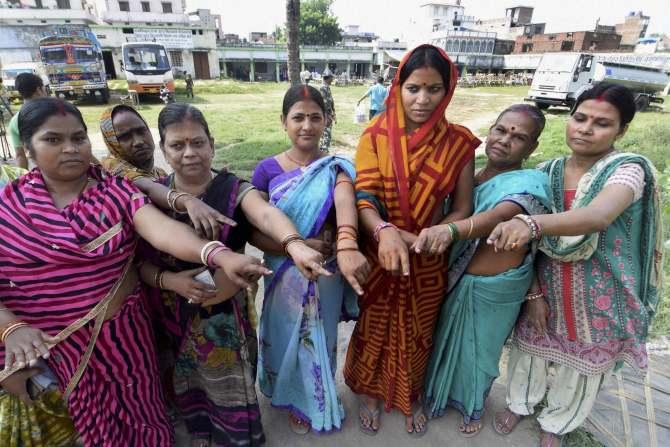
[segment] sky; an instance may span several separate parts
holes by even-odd
[[[480,19],[504,17],[506,7],[521,6],[534,6],[533,22],[546,22],[546,32],[592,30],[598,17],[601,25],[613,25],[622,21],[629,12],[640,10],[651,18],[647,33],[660,32],[670,34],[670,14],[668,14],[668,0],[608,0],[602,1],[580,0],[462,0],[466,15],[473,15]],[[391,39],[402,36],[400,30],[407,26],[409,15],[418,13],[420,5],[428,0],[335,0],[332,7],[333,13],[338,17],[340,26],[359,25],[362,32],[373,32],[385,39]],[[208,8],[222,16],[223,31],[247,37],[251,31],[261,31],[272,32],[277,25],[283,26],[285,19],[285,0],[186,0],[188,11],[198,8]]]

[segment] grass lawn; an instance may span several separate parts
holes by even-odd
[[[281,102],[288,83],[245,83],[233,81],[196,81],[194,89],[196,96],[191,102],[202,110],[208,121],[216,143],[215,166],[225,166],[243,177],[249,177],[258,161],[287,149],[289,142],[280,124]],[[650,158],[661,173],[665,222],[670,222],[670,168],[666,154],[670,147],[670,112],[657,110],[637,114],[626,135],[618,145],[619,149],[640,153]],[[483,137],[499,112],[507,106],[523,100],[527,86],[503,87],[458,88],[446,114],[451,121],[464,124]],[[333,86],[332,90],[339,118],[333,130],[333,147],[335,151],[353,154],[364,125],[352,122],[356,102],[366,90],[368,86]],[[541,137],[539,146],[529,162],[531,166],[548,159],[568,154],[565,138],[565,126],[568,116],[567,109],[550,109],[546,115],[547,125]],[[670,292],[666,292],[651,332],[654,336],[670,334]],[[80,107],[90,132],[98,132],[98,118],[106,106],[81,103]],[[138,107],[151,127],[157,127],[157,117],[163,105],[159,100],[152,100]],[[125,93],[125,81],[113,81],[109,84],[115,93]],[[183,81],[177,81],[177,100],[185,101]],[[666,257],[665,271],[670,275],[670,257]],[[476,162],[480,166],[485,162],[481,155]],[[666,232],[665,240],[670,240],[670,232]]]

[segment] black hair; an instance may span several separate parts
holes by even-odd
[[[158,119],[158,129],[160,137],[160,145],[164,143],[166,131],[169,126],[182,123],[186,121],[191,121],[202,126],[208,138],[211,140],[212,138],[206,119],[199,109],[189,104],[181,103],[171,103],[164,107],[159,114]]]
[[[36,92],[40,88],[44,86],[42,79],[38,76],[32,73],[20,73],[15,80],[15,87],[23,99],[30,99]]]
[[[508,107],[499,114],[494,124],[497,124],[506,113],[519,113],[525,115],[533,121],[535,125],[535,129],[533,136],[536,141],[545,127],[546,120],[544,115],[540,109],[533,105],[521,103],[523,104],[515,104]]]
[[[581,103],[587,100],[603,100],[614,106],[618,110],[620,117],[620,128],[623,128],[632,121],[636,112],[635,99],[632,92],[626,87],[622,85],[609,83],[600,83],[590,89],[583,92],[578,98],[570,114],[573,115]]]
[[[384,83],[384,77],[380,76],[377,79],[377,83],[382,84]]]
[[[79,109],[67,101],[53,97],[40,97],[25,103],[19,113],[19,133],[21,141],[31,154],[33,153],[31,142],[32,137],[49,118],[55,115],[72,115],[78,119],[86,132],[87,127]]]
[[[325,106],[323,98],[320,92],[315,88],[311,86],[298,84],[290,87],[284,95],[282,106],[282,112],[283,116],[287,116],[289,111],[294,104],[301,101],[308,100],[314,101],[320,108],[325,115]]]
[[[146,121],[136,109],[128,105],[122,104],[115,106],[112,112],[111,117],[113,121],[114,117],[121,113],[128,112],[135,114],[138,117],[142,120],[147,127],[148,128],[149,127]]]
[[[402,86],[412,72],[418,69],[429,67],[433,68],[439,72],[443,81],[444,87],[448,89],[450,78],[451,68],[450,64],[435,47],[428,45],[422,45],[415,49],[400,71],[399,78],[400,85]]]

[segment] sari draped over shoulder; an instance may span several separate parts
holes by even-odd
[[[18,446],[22,445],[40,447],[44,447],[52,445],[67,445],[73,443],[78,436],[75,431],[66,406],[58,389],[54,389],[49,382],[56,381],[51,372],[44,372],[39,375],[42,383],[46,385],[43,392],[29,405],[4,390],[0,390],[0,445],[7,446]],[[0,164],[0,189],[10,182],[27,173],[25,169]],[[29,380],[39,380],[35,378]]]
[[[567,237],[544,237],[540,246],[542,254],[538,259],[538,275],[542,289],[551,308],[546,335],[539,336],[526,319],[521,318],[515,330],[514,341],[522,351],[575,369],[585,375],[600,375],[624,361],[640,372],[647,368],[646,337],[661,293],[663,240],[659,188],[654,167],[648,159],[637,154],[613,152],[597,162],[580,180],[570,209],[587,206],[604,188],[608,179],[623,164],[637,163],[643,170],[645,185],[641,199],[635,201],[603,231],[583,236]],[[553,212],[565,211],[563,179],[566,158],[549,161],[542,168],[550,177]]]
[[[263,444],[265,440],[255,388],[257,341],[255,329],[250,320],[248,297],[244,289],[230,299],[210,306],[192,304],[172,291],[155,289],[151,290],[151,302],[155,312],[163,315],[162,322],[168,330],[170,339],[168,343],[173,354],[172,367],[163,372],[172,381],[175,405],[191,435],[197,439],[209,440],[212,445],[255,446]],[[228,172],[220,172],[215,176],[199,199],[219,212],[236,221],[238,226],[222,225],[218,240],[234,251],[243,250],[249,237],[250,227],[239,205],[240,198],[250,185]],[[201,267],[201,265],[178,260],[168,254],[153,250],[148,253],[148,259],[161,269],[176,272]],[[191,226],[189,215],[168,211],[169,216]],[[174,187],[174,174],[159,180],[168,187]]]
[[[116,109],[124,109],[131,110],[136,113],[149,129],[149,127],[140,114],[131,107],[126,105],[116,105],[105,110],[100,119],[100,127],[103,139],[110,153],[111,154],[101,160],[102,167],[114,175],[125,177],[132,182],[138,178],[147,177],[154,180],[167,175],[163,169],[152,166],[143,168],[133,165],[129,160],[129,154],[123,149],[118,140],[116,132],[113,125],[112,116]]]
[[[446,197],[453,191],[461,171],[474,157],[475,150],[481,142],[466,128],[447,121],[444,114],[454,92],[458,75],[456,68],[443,50],[437,49],[451,67],[446,95],[426,123],[409,136],[406,132],[399,74],[409,55],[401,63],[388,96],[386,110],[374,118],[361,137],[356,154],[356,196],[359,210],[370,208],[377,210],[383,219],[415,234],[435,223]],[[447,284],[447,265],[445,256],[420,256],[410,253],[410,276],[394,277],[383,269],[377,259],[377,245],[372,239],[362,239],[363,249],[372,267],[363,296],[359,299],[360,315],[348,351],[344,372],[346,382],[354,392],[384,399],[386,409],[396,408],[409,416],[411,404],[422,392],[424,375],[432,345],[432,333]]]
[[[108,175],[97,167],[91,167],[87,174],[98,183],[86,189],[68,205],[60,209],[56,208],[40,171],[35,169],[0,191],[0,266],[0,295],[2,303],[20,319],[53,336],[86,314],[103,299],[120,277],[134,253],[137,241],[133,226],[133,216],[149,200],[125,179]],[[115,316],[103,323],[88,364],[68,401],[68,408],[76,429],[87,446],[141,446],[145,445],[170,446],[174,442],[157,376],[156,356],[149,315],[139,283],[127,297]],[[54,347],[47,364],[57,377],[61,391],[68,384],[89,344],[95,323],[91,322]],[[0,350],[0,361],[4,363],[4,345]]]
[[[260,325],[259,385],[262,392],[271,399],[272,406],[287,409],[310,424],[315,432],[325,432],[341,429],[344,417],[344,410],[336,391],[337,326],[344,301],[352,299],[355,295],[337,269],[336,260],[331,258],[324,267],[334,274],[311,282],[303,276],[290,258],[265,254],[266,264],[274,273],[265,278],[265,294]],[[305,239],[318,236],[333,206],[335,181],[339,171],[344,171],[350,178],[355,179],[354,165],[347,159],[336,156],[326,156],[314,162],[298,175],[293,171],[278,176],[270,185],[270,201],[290,218]]]
[[[430,416],[441,416],[449,405],[462,413],[465,423],[481,419],[486,398],[493,382],[499,374],[498,366],[504,343],[513,328],[534,275],[533,262],[537,244],[533,246],[521,265],[496,275],[482,276],[465,273],[482,239],[456,241],[450,254],[449,293],[443,306],[434,336],[434,346],[426,376],[425,397]],[[546,214],[550,208],[548,176],[536,170],[519,170],[498,175],[474,189],[474,214],[481,213],[492,209],[502,202],[512,202],[520,206],[525,214]]]

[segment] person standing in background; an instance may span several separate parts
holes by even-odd
[[[32,73],[21,73],[16,78],[15,85],[25,104],[34,99],[48,95],[44,87],[42,79],[38,76]],[[19,134],[19,113],[15,113],[10,120],[8,128],[9,132],[10,142],[16,154],[17,165],[21,168],[28,169],[28,161]]]
[[[185,73],[186,93],[187,98],[194,98],[193,88],[194,84],[193,79],[190,73],[186,72]]]
[[[336,118],[334,102],[330,88],[330,86],[334,78],[332,73],[327,67],[323,73],[322,77],[323,79],[323,83],[320,89],[320,92],[324,100],[326,119],[326,125],[323,132],[320,144],[320,149],[325,152],[329,151],[332,138],[332,127],[334,122],[336,122]]]
[[[366,97],[370,97],[369,121],[373,119],[372,118],[383,111],[385,107],[384,102],[388,95],[388,91],[384,85],[384,78],[380,75],[377,79],[377,83],[369,88],[365,94],[358,100],[357,105],[359,105]]]

